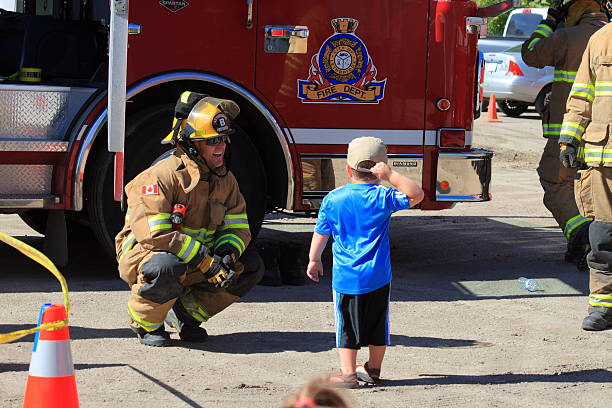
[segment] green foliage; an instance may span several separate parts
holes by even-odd
[[[488,26],[489,28],[489,36],[502,36],[504,28],[510,12],[507,12],[495,18],[490,18]],[[548,8],[552,2],[549,0],[521,0],[521,7],[544,7]],[[476,0],[476,2],[479,7],[483,7],[491,5],[499,2],[502,0]]]

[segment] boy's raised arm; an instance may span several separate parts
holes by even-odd
[[[384,162],[379,162],[369,170],[382,180],[387,181],[394,187],[408,197],[410,202],[410,206],[413,207],[422,201],[424,197],[424,191],[414,182],[408,178],[393,170]]]

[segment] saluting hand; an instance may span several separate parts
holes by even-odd
[[[389,177],[391,176],[392,171],[391,169],[386,163],[382,162],[377,162],[370,170],[371,172],[381,180],[385,181],[389,181]]]

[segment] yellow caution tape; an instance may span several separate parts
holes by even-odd
[[[48,258],[44,254],[32,247],[6,234],[0,232],[0,240],[20,251],[22,253],[40,264],[50,271],[59,281],[62,289],[67,318],[66,319],[42,324],[40,326],[29,329],[21,330],[5,334],[0,334],[0,344],[7,343],[18,339],[38,331],[51,330],[57,330],[68,326],[68,317],[70,314],[70,304],[68,296],[68,290],[65,278]]]

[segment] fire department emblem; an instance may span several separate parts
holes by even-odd
[[[188,6],[189,4],[187,1],[183,0],[160,0],[159,3],[161,5],[165,8],[172,12],[176,12]]]
[[[358,21],[351,18],[335,18],[331,23],[334,29],[334,34],[325,40],[317,54],[312,56],[308,80],[298,80],[298,96],[303,102],[360,103],[378,103],[384,96],[384,88],[387,80],[376,81],[377,71],[364,43],[354,34],[358,25]]]

